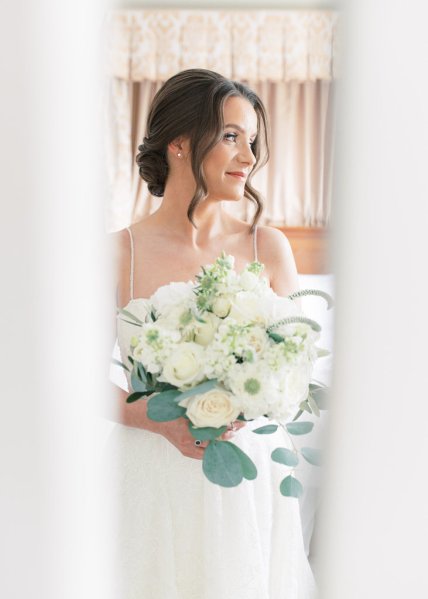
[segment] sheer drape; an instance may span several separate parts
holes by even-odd
[[[333,162],[334,91],[335,83],[331,81],[317,80],[304,82],[292,81],[269,82],[265,81],[249,84],[260,96],[268,111],[271,127],[271,158],[268,164],[254,176],[253,183],[266,200],[262,222],[279,226],[325,226],[329,223],[331,200],[331,185]],[[142,142],[150,101],[163,82],[150,81],[132,82],[112,77],[110,84],[107,114],[109,174],[111,194],[108,210],[107,226],[110,231],[119,230],[156,209],[162,199],[150,195],[144,181],[140,178],[135,161],[138,144]],[[252,207],[246,199],[240,203],[225,206],[243,219],[250,219]]]

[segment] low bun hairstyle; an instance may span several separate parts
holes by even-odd
[[[262,213],[263,203],[260,193],[251,186],[251,177],[269,160],[268,120],[264,106],[257,94],[244,84],[226,78],[218,73],[204,69],[189,69],[180,72],[168,79],[158,91],[153,99],[147,120],[146,133],[136,158],[140,176],[147,182],[149,191],[154,196],[163,196],[168,175],[167,145],[179,136],[188,137],[190,144],[191,166],[196,183],[195,193],[189,205],[187,216],[194,226],[193,216],[197,206],[207,195],[207,188],[203,170],[203,161],[212,148],[223,138],[224,123],[223,118],[223,107],[227,97],[238,96],[249,101],[257,114],[258,134],[252,147],[256,162],[245,183],[244,196],[256,205],[256,209],[250,232],[252,232]]]
[[[147,182],[149,191],[153,196],[163,197],[166,180],[168,175],[168,163],[166,157],[166,152],[155,148],[158,144],[151,142],[149,137],[144,137],[142,144],[138,146],[139,152],[137,156],[136,161],[139,167],[139,173],[143,180]]]

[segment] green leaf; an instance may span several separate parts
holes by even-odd
[[[131,383],[133,391],[144,392],[148,390],[146,384],[142,382],[140,378],[138,376],[136,370],[135,366],[131,374]]]
[[[303,410],[299,410],[293,419],[293,422],[297,420],[303,413]]]
[[[306,461],[315,466],[321,466],[321,453],[318,449],[306,447],[301,447],[300,451],[302,455],[305,459]]]
[[[130,312],[128,310],[119,308],[118,307],[117,312],[125,316],[133,321],[131,324],[135,324],[142,325],[143,323],[144,322]]]
[[[308,396],[307,403],[308,403],[310,408],[311,408],[312,413],[313,413],[318,417],[320,416],[320,412],[317,404],[311,394]]]
[[[268,331],[268,335],[275,343],[279,343],[285,341],[285,338],[282,336],[276,333],[270,331],[269,333]]]
[[[299,461],[298,456],[292,451],[286,448],[277,448],[272,452],[271,456],[272,460],[278,463],[284,464],[284,465],[293,467],[297,465]]]
[[[207,478],[215,484],[225,487],[234,487],[241,483],[244,475],[241,460],[234,448],[226,441],[211,441],[204,451],[203,462],[203,471]]]
[[[319,384],[311,383],[310,382],[309,387],[310,391],[317,389],[320,389],[325,388],[325,387]]]
[[[289,497],[293,497],[297,498],[300,497],[303,491],[303,488],[301,484],[297,479],[290,475],[283,479],[280,485],[280,491],[283,496]]]
[[[198,428],[193,426],[193,425],[189,420],[189,430],[193,437],[202,441],[210,440],[214,440],[221,436],[228,428],[225,426],[218,428],[208,427],[204,427]]]
[[[266,425],[253,430],[252,432],[258,434],[263,434],[261,435],[267,434],[271,434],[277,431],[278,427],[278,425],[272,424],[270,425]]]
[[[217,379],[213,379],[204,382],[190,389],[180,393],[179,398],[178,396],[176,401],[179,402],[191,396],[205,393],[211,390],[217,386]]]
[[[244,478],[248,480],[254,480],[257,476],[257,469],[254,463],[245,452],[242,451],[239,447],[232,443],[230,443],[239,457],[241,462],[242,470]]]
[[[305,401],[301,402],[300,406],[302,410],[308,412],[308,413],[312,413],[312,411],[309,405],[307,400],[303,400]]]
[[[331,353],[330,351],[324,348],[319,347],[315,347],[317,353],[317,357],[320,358],[329,356]]]
[[[121,321],[122,322],[126,322],[124,323],[130,324],[134,326],[140,327],[141,325],[139,323],[128,320],[122,318]]]
[[[328,396],[329,390],[327,387],[321,388],[323,387],[318,387],[318,388],[311,391],[311,395],[320,410],[327,410],[328,406]]]
[[[309,433],[313,428],[314,424],[312,422],[308,422],[304,421],[306,422],[294,422],[288,423],[287,422],[286,427],[289,433],[293,435],[300,435]]]
[[[140,398],[145,397],[151,393],[151,391],[147,391],[145,392],[135,392],[129,395],[126,400],[127,403],[132,403],[140,399]]]
[[[155,391],[156,391],[177,390],[178,389],[174,386],[168,383],[164,382],[160,382],[156,381],[155,384]],[[153,377],[152,373],[147,373],[150,374],[152,379],[153,379]]]
[[[137,375],[143,383],[147,385],[147,374],[145,369],[142,363],[137,363]]]
[[[129,368],[124,364],[118,360],[112,357],[111,362],[112,363],[121,367],[127,371],[130,372]]]
[[[158,422],[164,422],[174,420],[186,414],[186,409],[176,404],[176,398],[181,392],[177,390],[169,390],[152,396],[148,401],[147,412],[147,416],[151,419]]]

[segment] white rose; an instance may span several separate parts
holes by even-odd
[[[230,312],[229,317],[234,319],[239,323],[258,322],[256,323],[266,324],[268,319],[268,315],[265,304],[262,299],[251,292],[238,292],[234,298]]]
[[[212,341],[217,330],[219,320],[216,316],[212,314],[207,312],[202,317],[205,322],[203,323],[198,322],[195,328],[195,336],[194,341],[198,344],[203,346],[207,346]]]
[[[203,394],[192,396],[181,401],[179,405],[187,408],[187,416],[191,421],[195,427],[209,427],[218,428],[234,421],[238,417],[240,410],[237,400],[232,394],[222,390],[214,389]]]
[[[259,278],[253,273],[247,270],[246,270],[240,274],[239,281],[240,285],[244,290],[249,291],[253,290],[257,285],[259,281]]]
[[[222,318],[226,317],[229,313],[231,308],[231,303],[229,299],[224,297],[219,297],[215,299],[215,300],[212,308],[215,315],[221,318]]]
[[[186,303],[194,298],[194,291],[193,293],[194,284],[190,281],[188,282],[175,282],[159,287],[155,293],[152,296],[150,301],[156,311],[164,315],[168,314],[172,309],[178,305]]]
[[[175,386],[180,388],[187,385],[199,382],[204,378],[203,370],[204,358],[204,351],[202,347],[195,343],[191,342],[189,343],[180,343],[166,360],[163,370],[162,375],[159,380],[167,382]]]

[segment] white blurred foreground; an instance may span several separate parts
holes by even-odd
[[[1,163],[3,172],[0,258],[2,262],[1,324],[2,338],[1,494],[0,525],[2,530],[0,596],[15,599],[110,599],[114,566],[103,553],[103,537],[114,533],[114,522],[101,518],[109,493],[96,476],[105,434],[99,421],[99,402],[105,398],[113,311],[109,312],[107,267],[112,263],[105,246],[99,129],[101,103],[96,80],[99,40],[104,6],[96,2],[55,3],[47,0],[36,3],[9,3],[2,16],[1,54],[4,61]],[[333,212],[336,314],[334,397],[328,420],[326,471],[323,493],[324,518],[317,537],[316,568],[324,599],[428,597],[425,557],[428,532],[426,462],[428,453],[427,410],[425,385],[427,322],[426,314],[427,196],[426,164],[428,131],[426,91],[422,77],[428,52],[425,22],[419,4],[358,1],[345,6],[344,46],[350,51],[346,62],[337,167],[339,176]]]

